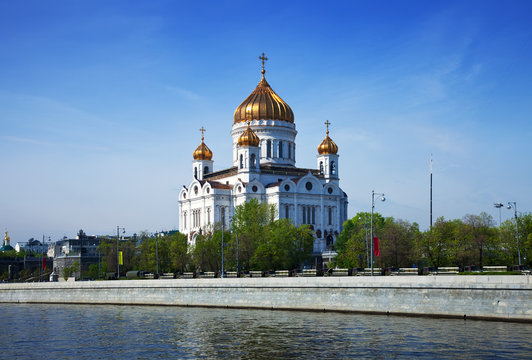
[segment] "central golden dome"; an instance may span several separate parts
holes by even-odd
[[[273,90],[265,79],[265,70],[262,68],[262,78],[261,80],[255,89],[236,109],[234,115],[234,123],[256,120],[278,120],[294,123],[294,115],[289,105],[280,98]]]

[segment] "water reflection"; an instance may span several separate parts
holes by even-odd
[[[447,359],[466,358],[530,358],[532,354],[532,325],[528,324],[378,316],[329,313],[163,307],[59,305],[28,305],[0,304],[2,319],[0,342],[3,358],[32,359],[36,358],[75,359],[224,358],[282,359],[295,358],[366,358],[387,359],[404,358]]]

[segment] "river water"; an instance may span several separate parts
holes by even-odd
[[[532,324],[446,319],[414,318],[393,316],[306,312],[141,306],[115,306],[16,304],[0,304],[0,359],[166,359],[170,358],[285,359],[301,358],[316,359],[359,358],[376,359],[532,359]]]

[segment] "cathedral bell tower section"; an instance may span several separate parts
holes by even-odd
[[[334,182],[337,186],[339,182],[338,169],[338,146],[334,142],[329,136],[329,128],[330,122],[327,120],[325,123],[327,127],[326,133],[326,137],[320,144],[317,149],[318,150],[317,163],[318,169],[323,176],[327,182]]]
[[[201,143],[196,149],[193,153],[193,159],[194,159],[192,168],[193,172],[193,177],[198,180],[203,180],[204,175],[208,174],[213,172],[213,163],[212,159],[213,155],[212,151],[210,150],[204,142],[204,132],[206,131],[203,127],[199,130],[202,132]]]
[[[259,138],[251,128],[249,121],[246,129],[238,139],[237,145],[238,171],[241,180],[245,182],[249,182],[253,174],[258,174],[260,171],[260,150],[259,146],[260,142]]]

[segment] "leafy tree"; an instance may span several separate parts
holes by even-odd
[[[289,270],[301,267],[305,262],[309,263],[312,252],[314,239],[311,228],[307,225],[297,227],[288,219],[279,219],[267,225],[266,230],[266,236],[260,239],[257,245],[257,249],[251,261],[251,267],[254,269],[264,270],[289,269]]]
[[[238,231],[239,251],[239,263],[241,269],[251,269],[251,261],[257,249],[258,244],[264,242],[266,234],[265,228],[274,221],[276,213],[275,206],[264,203],[259,203],[258,199],[252,199],[236,207],[232,223],[232,228],[235,238],[231,237],[231,241],[225,241],[228,245],[229,254],[233,254],[232,259],[236,259],[236,234]]]
[[[337,240],[335,244],[335,248],[338,254],[335,260],[337,266],[344,268],[365,267],[369,267],[367,259],[368,251],[366,245],[370,248],[370,225],[371,213],[358,213],[352,218],[343,223],[344,228]],[[384,228],[385,222],[385,218],[378,213],[373,213],[373,222],[374,236],[380,236],[381,232]],[[368,243],[365,242],[368,238]]]
[[[437,267],[442,266],[450,266],[455,263],[455,244],[457,244],[457,238],[458,230],[461,225],[461,220],[446,220],[442,217],[437,219],[432,228],[423,233],[419,238],[417,243],[418,261]]]
[[[377,260],[377,263],[382,267],[392,266],[397,267],[409,267],[416,262],[415,254],[414,250],[416,241],[421,236],[418,228],[418,224],[414,223],[412,224],[403,220],[395,220],[392,218],[386,218],[384,226],[380,234],[380,255]]]

